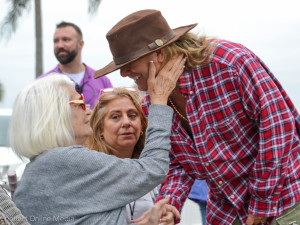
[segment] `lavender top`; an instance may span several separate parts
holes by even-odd
[[[113,87],[109,79],[105,76],[96,79],[93,77],[95,70],[85,64],[84,64],[86,69],[85,72],[84,76],[79,85],[82,90],[86,103],[87,104],[89,104],[91,109],[93,109],[95,104],[97,103],[98,97],[101,89]],[[63,74],[63,73],[59,68],[59,63],[55,68],[40,76],[39,78],[41,78],[51,73],[55,72]]]

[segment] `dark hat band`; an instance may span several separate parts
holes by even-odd
[[[118,65],[125,63],[133,59],[138,57],[143,54],[149,51],[149,49],[152,50],[162,46],[163,45],[173,38],[175,35],[172,29],[171,32],[168,34],[164,36],[159,39],[157,39],[153,42],[151,43],[147,46],[143,48],[129,54],[121,57],[115,58],[114,59],[115,64]]]

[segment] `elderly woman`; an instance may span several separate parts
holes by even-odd
[[[147,126],[147,119],[142,111],[140,98],[137,92],[132,88],[109,88],[101,90],[98,103],[92,113],[90,123],[93,130],[93,135],[87,139],[86,146],[90,149],[116,156],[120,158],[139,158],[144,147],[145,139],[145,134]],[[131,220],[141,217],[144,212],[150,209],[153,205],[159,192],[159,188],[156,187],[145,195],[129,204],[126,205],[127,217]],[[170,224],[174,224],[174,218],[170,212],[167,217],[163,218],[165,223]]]
[[[173,113],[171,108],[166,105],[168,96],[175,86],[176,81],[183,69],[184,59],[177,57],[167,70],[161,70],[160,74],[155,77],[155,69],[153,62],[149,62],[150,75],[149,80],[149,92],[152,98],[152,102],[146,135],[146,145],[139,159],[121,159],[114,156],[90,150],[81,146],[93,132],[89,124],[90,110],[86,108],[83,96],[78,94],[74,88],[74,83],[62,75],[53,75],[38,80],[21,91],[16,100],[11,121],[9,135],[12,148],[20,157],[26,157],[31,160],[27,165],[22,178],[15,193],[14,199],[17,206],[31,224],[112,224],[123,225],[128,223],[126,215],[125,205],[143,196],[164,180],[168,171],[170,143],[169,138]]]

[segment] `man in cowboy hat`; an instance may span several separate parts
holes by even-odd
[[[170,60],[183,54],[186,60],[185,69],[178,81],[178,85],[169,97],[169,105],[175,110],[171,139],[172,143],[170,171],[168,177],[162,185],[159,199],[166,195],[171,195],[170,203],[180,209],[187,197],[194,180],[199,179],[206,180],[209,190],[207,209],[207,224],[214,224],[300,224],[300,116],[290,99],[278,81],[264,63],[252,52],[242,45],[228,41],[201,37],[188,32],[197,24],[172,29],[158,10],[142,10],[129,15],[116,24],[107,34],[108,40],[114,61],[95,73],[95,79],[120,68],[121,76],[133,78],[140,90],[147,91],[148,70],[154,65],[157,74],[170,70]],[[146,115],[150,102],[150,96],[146,94],[144,104]]]

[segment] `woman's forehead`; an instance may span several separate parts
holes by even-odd
[[[107,104],[108,108],[130,108],[128,107],[132,108],[132,107],[136,108],[131,99],[127,97],[123,96],[121,96],[112,100]]]
[[[77,91],[73,88],[69,86],[66,87],[66,88],[68,91],[69,95],[71,99],[80,99],[80,96]]]

